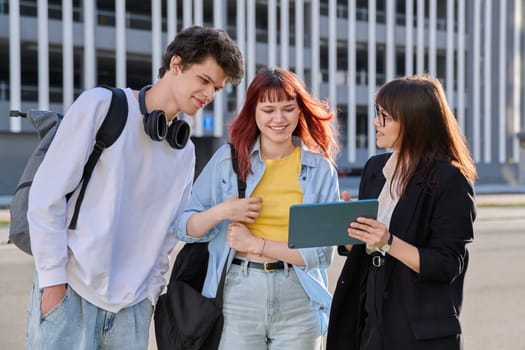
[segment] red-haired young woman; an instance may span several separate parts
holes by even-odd
[[[280,68],[269,68],[258,73],[249,86],[243,108],[230,125],[230,141],[238,154],[238,176],[247,182],[246,199],[237,198],[237,176],[232,167],[230,145],[225,145],[218,149],[196,180],[189,205],[176,224],[177,237],[185,241],[209,241],[210,263],[203,291],[204,295],[215,296],[224,263],[230,264],[225,283],[223,312],[225,321],[219,349],[248,349],[319,350],[327,327],[331,296],[327,288],[327,270],[333,258],[334,247],[326,247],[303,249],[289,249],[287,243],[289,208],[291,204],[337,201],[339,197],[338,177],[333,164],[338,147],[334,125],[335,112],[329,110],[327,104],[313,97],[294,73]],[[236,252],[227,260],[229,248]]]

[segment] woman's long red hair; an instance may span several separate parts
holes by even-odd
[[[339,150],[336,128],[334,124],[336,115],[335,111],[330,111],[327,103],[317,99],[306,90],[303,84],[294,73],[279,67],[265,69],[257,73],[248,88],[242,109],[229,125],[229,131],[230,141],[237,153],[238,161],[238,174],[240,178],[245,180],[252,170],[249,156],[260,132],[257,127],[255,119],[257,103],[266,102],[286,101],[296,99],[300,111],[299,122],[293,135],[299,136],[309,150],[322,154],[335,165],[334,158]]]

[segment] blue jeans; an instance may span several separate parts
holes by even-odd
[[[63,350],[127,349],[146,350],[148,345],[149,330],[153,308],[150,301],[146,299],[135,305],[121,310],[117,313],[106,311],[91,304],[78,295],[75,291],[68,286],[65,298],[53,309],[46,315],[41,314],[41,300],[42,290],[38,288],[38,281],[35,276],[33,287],[28,305],[27,326],[27,342],[26,346],[28,350],[42,350],[46,349]]]
[[[262,350],[320,350],[322,345],[321,322],[320,312],[312,304],[291,266],[285,266],[285,270],[279,270],[272,272],[266,272],[260,269],[248,268],[244,265],[231,265],[225,281],[223,309],[224,319],[224,326],[219,349],[224,350],[239,349]]]

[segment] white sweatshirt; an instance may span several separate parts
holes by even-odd
[[[79,188],[67,203],[64,195],[76,189],[81,179],[83,167],[92,150],[96,134],[109,108],[111,91],[103,88],[94,88],[83,93],[68,110],[46,155],[36,174],[30,191],[28,217],[31,235],[31,244],[39,279],[39,288],[67,282],[78,294],[91,303],[112,313],[148,298],[154,305],[166,281],[166,273],[169,267],[169,254],[177,242],[170,229],[175,218],[183,209],[189,198],[194,175],[195,159],[194,145],[190,141],[183,150],[175,150],[165,141],[154,141],[144,132],[143,119],[137,100],[130,89],[125,89],[129,111],[125,128],[117,141],[103,152],[96,165],[86,191],[79,214],[76,230],[68,230]]]

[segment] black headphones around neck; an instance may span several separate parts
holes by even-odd
[[[143,119],[144,129],[147,135],[149,135],[152,140],[159,141],[166,140],[173,149],[180,149],[184,148],[188,141],[190,133],[190,127],[188,123],[182,120],[175,118],[168,127],[168,121],[165,113],[161,110],[154,110],[150,113],[147,112],[145,97],[146,91],[150,89],[153,85],[147,85],[140,89],[139,96],[139,104],[140,110],[144,117]]]

